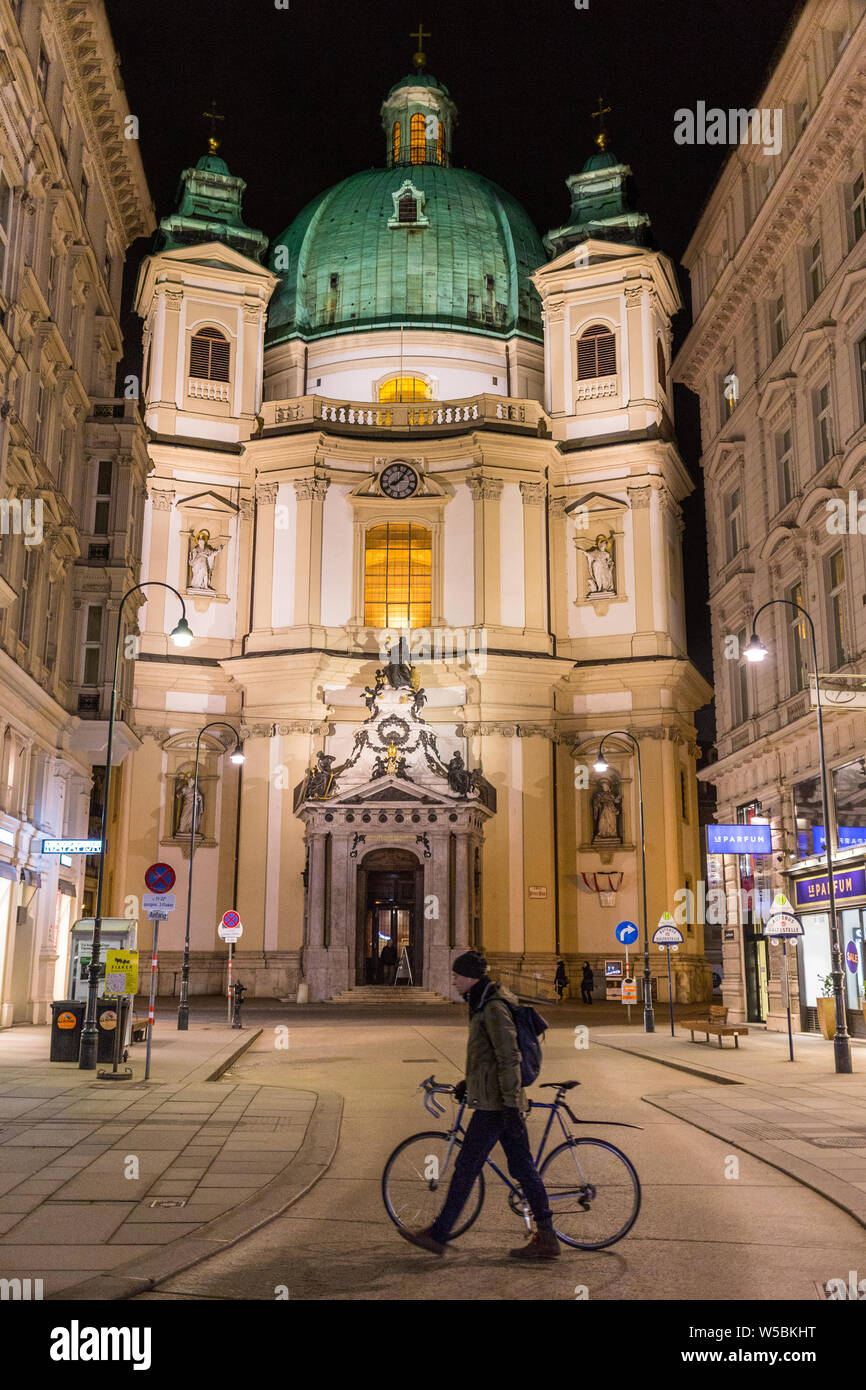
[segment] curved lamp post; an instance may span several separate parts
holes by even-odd
[[[181,619],[170,635],[175,645],[181,647],[189,645],[194,638],[186,620],[184,600],[176,589],[162,581],[144,581],[128,590],[121,599],[118,610],[113,679],[108,728],[105,781],[101,822],[101,834],[94,927],[85,1018],[81,1036],[79,1059],[79,1069],[95,1069],[97,1063],[98,1033],[96,1022],[96,1004],[99,974],[99,957],[101,946],[102,903],[107,834],[109,798],[112,766],[112,754],[123,604],[131,595],[154,585],[168,589],[179,599],[182,609]]]
[[[600,773],[606,772],[609,766],[603,757],[603,745],[609,737],[620,737],[626,739],[633,745],[636,755],[638,779],[638,803],[641,850],[643,908],[644,962],[644,1021],[645,1031],[650,1033],[655,1031],[652,1001],[647,912],[646,873],[646,849],[644,831],[644,818],[642,788],[642,774],[640,750],[638,742],[630,732],[619,730],[607,732],[602,738],[599,747],[598,759],[594,765],[594,770]]]
[[[829,809],[829,797],[820,691],[818,660],[815,626],[808,612],[792,599],[774,599],[762,604],[753,618],[751,639],[744,650],[745,658],[754,663],[762,661],[770,654],[757,635],[757,620],[765,609],[775,604],[785,605],[800,613],[808,621],[817,700],[817,717],[823,813],[825,830],[825,852],[827,865],[830,925],[830,942],[836,1017],[836,1032],[834,1038],[835,1069],[837,1073],[852,1073],[852,1062],[845,1007],[842,941],[836,909]]]
[[[199,732],[196,741],[196,747],[190,837],[186,922],[181,984],[177,1021],[177,1030],[188,1031],[189,1013],[188,990],[189,979],[190,929],[193,865],[196,832],[198,828],[197,808],[200,743],[203,734],[209,729],[220,726],[227,729],[235,736],[235,746],[231,756],[231,762],[242,765],[244,759],[237,730],[223,721],[213,721],[204,726]]]

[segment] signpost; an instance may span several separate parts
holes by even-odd
[[[763,930],[764,935],[773,939],[781,940],[783,953],[783,995],[786,1009],[789,1044],[789,1061],[794,1061],[789,977],[787,951],[787,940],[791,938],[795,941],[804,934],[802,922],[795,914],[788,899],[784,893],[779,892],[774,897],[770,912],[766,918]]]
[[[673,996],[670,959],[671,950],[677,950],[684,940],[683,935],[675,924],[673,917],[669,910],[661,914],[657,928],[652,937],[652,941],[666,951],[669,988],[669,1002],[671,1037],[675,1036],[673,1004]]]
[[[229,1026],[232,1021],[232,982],[233,944],[243,935],[243,927],[237,910],[229,910],[224,913],[218,928],[218,934],[222,940],[226,941],[229,947],[227,996],[228,1000],[227,1012]]]
[[[622,984],[621,995],[621,1002],[627,1005],[627,1020],[630,1025],[631,1019],[631,1004],[637,1002],[636,980],[632,978],[630,972],[628,946],[638,940],[639,930],[636,924],[629,920],[624,920],[618,924],[615,930],[616,939],[625,947],[626,957],[625,977]]]
[[[124,1025],[124,1001],[126,996],[132,996],[133,1001],[138,988],[139,951],[110,950],[106,952],[104,991],[106,997],[117,997],[117,1021],[115,1026],[114,1053],[111,1072],[99,1072],[100,1079],[132,1079],[133,1072],[131,1066],[122,1071],[118,1068],[125,1039],[126,1029]]]
[[[149,1080],[156,986],[157,980],[159,923],[167,919],[168,912],[175,910],[175,897],[169,892],[175,882],[175,871],[169,864],[158,862],[149,866],[144,875],[145,885],[150,891],[143,896],[143,907],[147,910],[149,919],[153,921],[152,965],[149,998],[145,1080]]]

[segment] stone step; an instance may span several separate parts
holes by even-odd
[[[337,1003],[402,1005],[407,1003],[420,1004],[443,1004],[451,1002],[443,996],[435,992],[418,987],[370,986],[349,987],[335,995],[327,1002]]]

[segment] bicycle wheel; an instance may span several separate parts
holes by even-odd
[[[382,1179],[382,1195],[387,1214],[398,1227],[408,1229],[424,1229],[432,1224],[441,1209],[448,1184],[454,1171],[456,1153],[452,1150],[450,1163],[443,1179],[438,1176],[444,1170],[450,1138],[446,1133],[430,1131],[411,1136],[398,1145],[386,1162]],[[467,1231],[479,1215],[485,1194],[484,1176],[480,1173],[471,1190],[459,1222],[452,1231],[449,1239],[454,1239]],[[459,1147],[461,1140],[457,1137],[454,1144]]]
[[[641,1192],[637,1173],[628,1158],[615,1146],[596,1138],[574,1138],[554,1148],[539,1171],[549,1197],[556,1235],[567,1245],[582,1249],[602,1249],[622,1239],[632,1228],[640,1210]]]

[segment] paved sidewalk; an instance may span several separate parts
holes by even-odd
[[[130,1049],[133,1081],[100,1081],[73,1063],[49,1063],[49,1028],[21,1027],[0,1032],[0,1278],[43,1279],[44,1297],[107,1299],[124,1298],[229,1246],[288,1207],[326,1171],[336,1149],[342,1104],[341,1096],[216,1079],[261,1035],[261,1029],[232,1030],[225,1024],[191,1023],[188,1033],[165,1026],[155,1032],[150,1081],[144,1083],[144,1043]]]
[[[691,1043],[687,1033],[665,1031],[656,1015],[657,1032],[647,1035],[610,1027],[593,1032],[592,1042],[679,1069],[681,1083],[690,1071],[704,1084],[644,1095],[646,1101],[780,1170],[834,1202],[866,1227],[866,1043],[852,1039],[853,1074],[836,1075],[832,1044],[813,1034],[794,1034],[794,1063],[789,1060],[787,1035],[753,1028],[739,1046]]]

